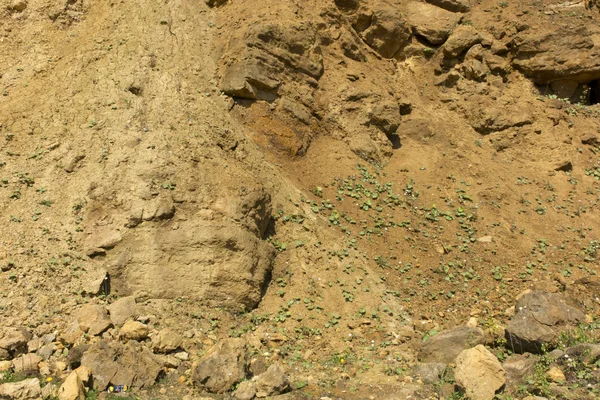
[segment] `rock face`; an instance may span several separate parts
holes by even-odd
[[[476,347],[466,350],[459,354],[456,360],[455,377],[457,385],[464,389],[469,399],[474,400],[492,400],[495,396],[495,392],[503,386],[505,382],[505,373],[501,365],[495,356],[482,345],[477,345]]]
[[[533,292],[524,295],[518,300],[515,308],[517,312],[506,327],[506,338],[510,347],[517,353],[527,352],[540,353],[544,346],[549,349],[556,345],[560,332],[568,329],[583,321],[585,317],[582,311],[575,306],[567,302],[563,295],[556,293]]]
[[[438,45],[444,43],[452,31],[460,21],[463,15],[448,11],[430,4],[417,2],[410,2],[407,7],[406,17],[413,29],[415,34],[422,37],[432,44]]]
[[[256,189],[240,189],[236,196],[217,199],[210,212],[179,222],[177,231],[167,224],[155,226],[140,225],[136,229],[136,236],[125,239],[122,247],[115,248],[108,257],[107,267],[114,282],[115,293],[123,295],[139,294],[156,298],[174,298],[185,296],[221,306],[226,305],[244,308],[254,308],[260,301],[266,280],[272,268],[276,249],[262,238],[271,217],[271,197],[265,190],[256,185]]]
[[[533,80],[536,84],[545,84],[559,80],[569,80],[584,83],[600,78],[600,47],[594,37],[599,33],[598,28],[590,24],[582,25],[566,26],[548,31],[527,30],[516,37],[512,44],[512,50],[514,57],[512,62],[515,67]]]
[[[93,385],[94,389],[102,391],[106,389],[109,384],[133,386],[140,388],[151,386],[156,380],[160,371],[161,367],[155,359],[154,355],[147,349],[133,341],[123,344],[116,342],[102,340],[93,344],[86,352],[81,360],[81,364],[91,371],[93,378]]]
[[[315,30],[311,26],[303,24],[292,26],[273,24],[261,24],[250,26],[231,39],[221,86],[222,91],[228,95],[239,98],[273,100],[279,96],[279,89],[285,77],[293,76],[309,85],[314,85],[323,73],[323,62],[320,49],[317,43]]]
[[[245,379],[247,374],[247,360],[245,342],[241,339],[229,339],[220,342],[193,368],[192,379],[195,384],[213,393],[224,393],[230,390],[233,385]]]
[[[337,0],[336,4],[342,11],[346,12],[353,28],[365,43],[383,57],[388,58],[394,57],[398,52],[402,48],[407,44],[411,36],[410,28],[397,6],[392,5],[388,1],[384,0],[356,2],[341,1]]]
[[[473,328],[461,326],[440,333],[426,340],[421,346],[419,353],[419,360],[426,363],[433,362],[448,364],[453,362],[460,353],[465,350],[484,343],[485,333],[479,328]]]
[[[0,386],[0,398],[4,399],[25,400],[36,400],[40,398],[42,393],[39,380],[37,378],[34,378],[12,383],[5,383]]]

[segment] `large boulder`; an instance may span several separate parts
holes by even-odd
[[[218,343],[208,354],[193,367],[192,378],[193,382],[200,387],[212,393],[224,393],[230,390],[237,383],[245,379],[247,375],[247,358],[246,345],[244,339],[228,339]]]
[[[523,295],[517,302],[515,307],[516,313],[506,327],[506,338],[513,351],[517,353],[529,352],[534,353],[540,353],[544,349],[550,349],[556,346],[561,332],[573,328],[579,323],[585,320],[585,315],[578,307],[570,303],[561,293],[532,292]]]
[[[415,34],[422,37],[432,44],[437,45],[444,43],[453,30],[462,19],[462,14],[454,13],[432,5],[430,4],[413,1],[407,4],[406,18],[413,28]]]
[[[482,344],[475,347],[461,352],[457,358],[454,373],[457,385],[465,390],[468,398],[472,400],[494,400],[496,391],[504,385],[505,381],[505,373],[498,359],[488,350]]]
[[[463,351],[479,344],[483,344],[485,340],[485,334],[481,328],[461,326],[440,333],[427,339],[421,346],[418,357],[421,362],[430,363],[441,363],[448,364],[453,363],[457,356]]]
[[[92,345],[85,353],[80,363],[91,371],[93,378],[93,389],[101,391],[105,390],[110,384],[141,388],[152,386],[155,382],[161,369],[161,367],[150,350],[132,340],[125,344],[114,341],[100,340]]]

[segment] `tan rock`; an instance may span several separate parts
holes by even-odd
[[[119,299],[107,307],[110,314],[110,319],[115,326],[120,326],[124,324],[128,319],[133,317],[135,313],[136,302],[134,296],[127,296]]]
[[[493,400],[495,396],[495,392],[505,384],[505,373],[500,363],[494,355],[482,345],[478,345],[473,348],[466,350],[459,354],[456,360],[455,377],[457,385],[464,389],[468,397],[472,400]]]
[[[37,372],[39,368],[38,364],[42,361],[42,358],[37,355],[33,353],[28,353],[30,354],[25,354],[17,358],[12,361],[15,372],[24,372],[33,371]]]
[[[41,396],[41,389],[39,379],[34,378],[16,382],[0,384],[0,398],[4,399],[25,400],[38,400]]]
[[[83,384],[77,373],[73,371],[62,384],[59,389],[58,396],[59,400],[85,400],[85,393]]]
[[[83,384],[86,385],[89,383],[91,377],[91,373],[90,369],[85,366],[81,365],[74,371],[78,375]]]
[[[148,337],[149,330],[148,326],[144,324],[137,321],[127,321],[120,330],[120,337],[139,341],[144,339]]]
[[[12,368],[12,361],[4,360],[6,361],[0,361],[0,373],[3,372],[7,371]]]
[[[566,381],[566,378],[563,372],[559,367],[555,366],[552,366],[546,373],[546,374],[551,381],[558,383],[562,383]]]
[[[451,12],[426,3],[413,1],[408,4],[406,15],[408,22],[413,26],[416,33],[424,38],[429,42],[433,44],[440,44],[444,43],[452,31],[462,18],[461,14]]]
[[[183,337],[179,334],[169,329],[163,329],[153,338],[152,345],[153,351],[161,353],[166,353],[174,351],[181,347],[183,341]]]

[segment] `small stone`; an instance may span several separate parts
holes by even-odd
[[[474,328],[477,327],[478,323],[477,318],[474,317],[470,317],[466,325],[468,327]]]
[[[120,337],[128,339],[140,341],[148,337],[149,330],[148,326],[139,322],[135,321],[127,321],[120,330]]]
[[[28,2],[25,0],[13,0],[10,5],[10,9],[16,12],[20,12],[24,11],[27,7],[28,6]]]
[[[256,394],[257,397],[264,397],[276,395],[283,393],[289,388],[289,381],[280,364],[277,363],[270,366],[267,371],[255,378]]]
[[[567,380],[564,374],[561,369],[556,366],[553,366],[553,367],[549,369],[546,373],[546,374],[551,381],[558,383],[563,383]]]
[[[254,382],[250,381],[242,381],[238,386],[234,394],[235,398],[238,400],[249,400],[253,399],[256,395],[256,388]]]
[[[0,373],[10,370],[12,367],[12,362],[7,360],[3,361],[0,361]]]

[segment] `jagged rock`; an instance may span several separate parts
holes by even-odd
[[[507,389],[516,389],[525,382],[525,379],[533,375],[535,371],[535,365],[539,359],[539,357],[529,353],[523,354],[515,354],[506,359],[502,365],[505,372],[506,384]]]
[[[155,352],[162,353],[167,353],[175,351],[181,347],[183,342],[183,337],[179,334],[169,329],[163,329],[153,338],[152,343],[152,347]]]
[[[132,387],[142,388],[152,386],[155,382],[161,369],[160,365],[150,350],[134,341],[130,341],[124,344],[115,341],[101,340],[92,345],[81,359],[81,364],[92,372],[93,380],[93,389],[101,391],[105,390],[109,383],[117,385],[125,385]]]
[[[290,26],[282,24],[257,24],[250,25],[233,36],[229,45],[229,51],[225,59],[226,66],[221,84],[221,90],[228,95],[241,98],[273,100],[279,96],[278,90],[284,80],[289,76],[296,76],[299,81],[304,81],[309,86],[313,86],[323,73],[323,62],[320,48],[317,42],[315,28],[302,24]]]
[[[353,27],[366,44],[372,48],[383,57],[388,58],[394,57],[398,52],[408,41],[411,35],[409,26],[397,7],[384,0],[377,0],[363,3],[353,17]]]
[[[469,399],[474,400],[490,400],[494,399],[496,391],[504,385],[505,381],[505,373],[501,365],[495,356],[482,345],[478,345],[473,348],[461,352],[456,359],[456,366],[454,372],[457,385],[464,389]]]
[[[70,367],[74,369],[80,366],[82,357],[89,348],[91,346],[87,344],[75,346],[71,348],[67,357],[67,362]]]
[[[515,308],[517,312],[506,327],[506,338],[510,347],[517,353],[527,352],[540,353],[543,347],[550,349],[556,346],[560,332],[569,329],[586,319],[584,313],[573,305],[568,303],[566,298],[558,293],[531,292],[524,295],[517,301]]]
[[[479,328],[471,328],[464,326],[460,326],[437,334],[423,342],[419,351],[418,357],[421,362],[434,362],[448,364],[453,363],[457,356],[463,351],[479,344],[483,344],[485,339],[485,333]]]
[[[111,322],[116,326],[120,326],[124,324],[128,319],[134,316],[136,304],[134,296],[128,296],[119,299],[107,307],[110,317]]]
[[[220,342],[201,360],[194,366],[192,374],[192,379],[195,384],[213,393],[224,393],[230,390],[232,386],[246,378],[247,363],[246,346],[244,340],[240,339],[228,339]]]
[[[261,398],[276,395],[283,393],[289,389],[289,381],[280,364],[277,363],[272,365],[263,373],[253,379],[256,387],[256,397]]]
[[[439,382],[440,378],[444,371],[447,367],[447,365],[442,363],[419,363],[414,366],[413,371],[415,376],[421,378],[422,381],[427,384],[434,384]]]
[[[148,337],[149,330],[148,326],[140,322],[136,321],[132,321],[130,320],[125,323],[121,328],[119,334],[122,338],[140,341]]]
[[[87,367],[83,366],[78,366],[74,371],[78,376],[84,385],[84,386],[89,384],[90,382],[91,376],[91,372]]]
[[[69,374],[69,375],[60,387],[58,393],[58,400],[85,400],[85,392],[83,384],[77,373],[74,371]]]
[[[30,332],[23,328],[9,328],[5,333],[3,337],[0,341],[0,348],[5,350],[13,357],[27,352],[27,344],[32,336]]]
[[[548,30],[541,30],[531,29],[520,33],[515,39],[511,45],[513,56],[512,64],[537,84],[545,84],[558,80],[568,80],[583,83],[600,78],[600,48],[593,39],[598,33],[598,28],[589,24],[576,24],[571,26],[563,26]]]
[[[427,0],[427,2],[434,5],[452,12],[466,12],[470,11],[472,5],[470,0]]]
[[[423,36],[430,44],[440,44],[444,43],[452,31],[462,18],[461,14],[451,12],[435,6],[426,3],[422,3],[413,1],[408,4],[407,9],[406,18],[412,27],[416,35]]]
[[[236,400],[252,400],[256,395],[256,387],[253,381],[242,381],[238,386],[236,390],[233,394]]]
[[[37,372],[39,368],[38,369],[38,365],[42,360],[42,358],[35,354],[31,353],[29,354],[24,354],[17,358],[13,359],[13,367],[16,372]]]
[[[452,34],[444,44],[442,48],[445,57],[452,58],[460,56],[476,44],[480,43],[483,39],[477,30],[471,25],[459,25],[453,32]]]
[[[86,332],[92,335],[99,335],[112,326],[112,323],[109,318],[106,308],[101,305],[96,305],[88,304],[83,306],[74,313],[79,327],[84,332]]]
[[[0,384],[0,398],[4,399],[25,400],[38,400],[41,396],[41,389],[38,377],[17,382]]]
[[[375,141],[373,141],[369,135],[365,133],[359,133],[348,139],[348,144],[351,151],[363,159],[367,161],[373,162],[377,164],[382,164],[385,158],[381,149]]]

